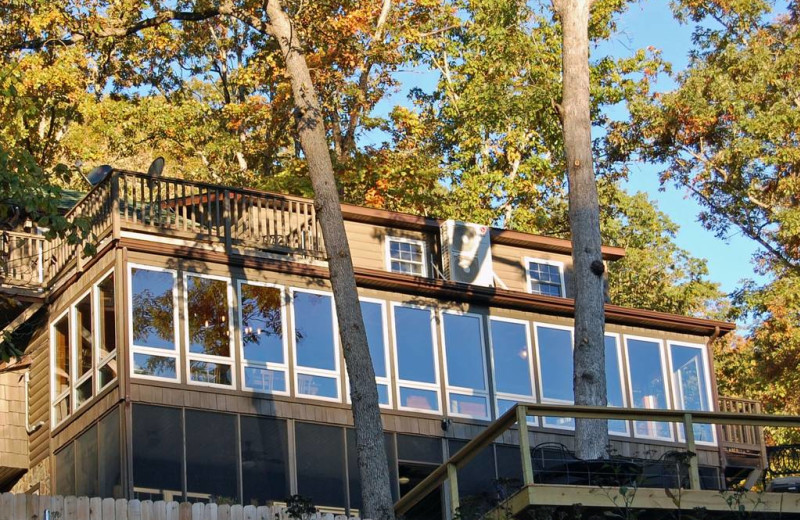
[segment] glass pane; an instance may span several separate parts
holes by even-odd
[[[443,319],[448,385],[483,391],[486,391],[485,374],[483,355],[483,343],[480,317],[445,313]]]
[[[390,403],[389,393],[389,389],[388,385],[382,384],[377,384],[377,387],[379,399],[379,404],[385,405],[389,405]]]
[[[92,370],[92,360],[93,354],[92,350],[93,340],[92,313],[91,296],[90,293],[76,305],[76,321],[78,337],[77,360],[77,378]]]
[[[326,426],[297,422],[295,429],[296,434],[297,464],[297,477],[298,493],[307,498],[317,506],[346,507],[345,489],[344,456],[345,451],[343,429],[338,427]]]
[[[70,443],[55,455],[56,476],[55,485],[55,494],[64,496],[75,495],[75,458],[74,443]]]
[[[99,368],[99,379],[100,389],[105,388],[109,384],[114,381],[117,377],[117,367],[116,356],[109,360],[106,364]]]
[[[121,486],[121,456],[119,407],[100,420],[99,425],[99,486],[100,496],[104,498],[122,498],[124,494]]]
[[[432,337],[431,310],[396,306],[394,310],[394,323],[396,334],[396,344],[398,363],[398,376],[402,380],[436,384],[437,380],[434,361],[435,354]]]
[[[98,285],[99,304],[101,311],[99,315],[100,336],[100,344],[98,345],[99,357],[102,361],[108,354],[116,349],[116,341],[114,301],[114,274],[112,273]]]
[[[189,349],[190,353],[196,353],[226,357],[230,357],[230,338],[227,281],[190,276],[186,276],[189,341]]]
[[[664,378],[662,361],[659,343],[650,341],[634,339],[627,339],[627,346],[631,386],[633,397],[633,406],[638,408],[657,409],[667,408],[666,382]],[[648,422],[634,421],[634,427],[637,435],[649,437],[671,438],[671,429],[669,424],[661,422]]]
[[[330,296],[298,292],[294,292],[293,299],[295,326],[295,337],[298,366],[328,370],[336,370],[335,347],[335,341],[333,329],[333,317],[332,300]]]
[[[271,500],[283,500],[289,495],[288,448],[287,427],[285,421],[258,417],[241,416],[241,447],[244,502],[247,505],[262,505]]]
[[[351,429],[346,430],[348,476],[349,486],[349,507],[352,509],[361,509],[362,505],[362,491],[360,483],[361,482],[357,460],[357,450],[355,430]],[[393,460],[393,454],[390,448],[391,435],[384,435],[384,446],[387,457],[388,470],[392,487],[393,490],[396,480],[395,473],[396,464]]]
[[[133,439],[132,462],[134,493],[134,499],[143,496],[150,499],[163,499],[164,495],[182,497],[183,446],[182,419],[180,409],[133,404]]]
[[[530,353],[525,324],[493,320],[490,323],[496,388],[498,392],[508,393],[523,396],[533,396],[530,366]]]
[[[616,336],[605,336],[605,365],[607,388],[607,398],[609,406],[618,407],[624,407],[623,391],[621,377],[621,368],[619,363],[618,348],[619,348]],[[620,420],[608,420],[609,433],[627,434],[627,422]]]
[[[69,395],[68,395],[53,405],[53,411],[55,418],[55,422],[59,423],[65,419],[69,415],[70,399]]]
[[[680,409],[710,411],[711,407],[708,399],[709,389],[706,377],[705,362],[702,349],[693,347],[672,344],[670,347],[673,371],[673,384],[676,394],[676,406]],[[713,426],[709,424],[698,424],[693,426],[696,441],[713,442]],[[681,427],[681,435],[683,438],[683,432]]]
[[[404,387],[400,387],[400,405],[404,407],[424,410],[439,411],[438,397],[436,391]]]
[[[449,393],[450,403],[450,411],[457,414],[468,415],[477,418],[489,418],[488,398],[481,396],[472,396],[454,393]]]
[[[185,410],[186,428],[186,459],[187,495],[190,500],[203,500],[210,499],[215,502],[226,503],[238,503],[237,478],[236,415],[189,410]]]
[[[471,512],[478,514],[488,511],[491,507],[490,501],[496,496],[495,486],[496,482],[495,463],[493,446],[490,445],[480,451],[458,471],[458,486],[462,507]],[[449,440],[449,448],[451,457],[466,445],[467,441]]]
[[[319,396],[323,397],[338,398],[339,394],[338,382],[336,378],[305,374],[298,374],[298,386],[297,393],[300,395]]]
[[[134,353],[134,374],[141,375],[145,375],[163,378],[176,379],[176,363],[174,358]]]
[[[91,377],[90,377],[79,385],[76,389],[76,403],[78,407],[90,399],[91,399],[92,395],[93,387],[92,383],[93,381]]]
[[[523,472],[519,446],[497,444],[495,447],[495,452],[497,460],[498,482],[498,490],[501,498],[508,498],[518,489],[522,486],[523,480]]]
[[[572,334],[570,330],[550,328],[540,326],[536,329],[541,369],[542,389],[542,395],[544,399],[554,399],[573,402],[573,371]]]
[[[398,434],[397,438],[398,460],[405,461],[425,463],[437,466],[443,462],[442,447],[441,440],[437,438]]]
[[[286,377],[284,371],[272,370],[263,368],[246,366],[244,370],[245,376],[245,387],[256,391],[269,393],[274,392],[286,392]]]
[[[574,429],[575,425],[573,418],[561,417],[543,417],[543,422],[545,426],[560,428]]]
[[[224,385],[232,385],[231,372],[231,366],[227,365],[201,361],[190,361],[190,377],[192,381]]]
[[[133,342],[137,346],[175,350],[174,324],[174,303],[173,294],[174,278],[173,273],[134,268],[131,271],[132,288],[132,310]]]
[[[387,373],[386,351],[384,339],[384,330],[383,305],[378,303],[370,302],[360,302],[369,348],[373,364],[376,377],[386,377]]]
[[[69,317],[66,315],[53,326],[54,333],[55,365],[54,382],[56,389],[56,394],[60,394],[68,389],[70,384],[70,344]]]
[[[241,330],[244,359],[261,362],[284,363],[283,328],[283,321],[281,311],[282,291],[278,288],[241,284],[241,307],[242,317]]]
[[[75,440],[76,460],[76,495],[91,497],[98,496],[99,491],[98,478],[98,461],[97,426],[93,426],[79,437]]]

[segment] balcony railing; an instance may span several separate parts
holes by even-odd
[[[765,446],[763,428],[759,426],[739,424],[726,424],[721,427],[722,436],[721,440],[723,448],[731,452],[746,454],[754,454],[763,457],[765,452]],[[719,396],[719,411],[751,415],[758,415],[763,413],[760,401],[739,398]]]
[[[120,238],[124,230],[200,242],[220,244],[230,254],[245,249],[318,258],[324,258],[324,244],[313,201],[301,198],[162,177],[157,178],[138,173],[114,171],[87,194],[66,216],[70,220],[82,219],[88,226],[92,244],[100,247],[109,237]],[[74,265],[80,268],[87,259],[80,244],[63,237],[48,239],[40,235],[28,233],[3,232],[0,253],[0,282],[8,285],[30,288],[45,288],[63,272]]]

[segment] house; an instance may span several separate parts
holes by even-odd
[[[298,493],[333,511],[358,509],[361,501],[346,377],[320,230],[312,200],[113,170],[67,214],[90,220],[96,254],[86,255],[80,246],[28,232],[5,232],[1,290],[30,305],[6,330],[10,333],[25,325],[25,357],[4,367],[0,379],[0,423],[5,434],[0,442],[0,490],[89,496],[266,503]],[[569,241],[476,225],[343,205],[382,408],[393,493],[399,498],[516,402],[572,403],[572,273]],[[735,329],[730,323],[606,305],[606,367],[610,407],[756,411],[754,403],[717,395],[709,341]],[[714,489],[738,467],[757,468],[764,451],[756,428],[733,430],[698,424],[694,428],[703,485]],[[613,449],[627,456],[656,457],[683,444],[682,426],[658,421],[609,421]],[[459,480],[463,495],[482,493],[498,478],[519,474],[519,449],[510,442],[493,444]],[[539,417],[529,423],[532,445],[552,441],[571,446],[573,418]],[[430,494],[416,509],[419,518],[439,517],[446,492]],[[603,247],[606,263],[624,257],[622,248]]]

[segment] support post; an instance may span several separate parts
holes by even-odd
[[[120,210],[120,200],[119,177],[119,173],[115,171],[112,171],[110,180],[111,184],[111,208],[112,230],[112,239],[116,240],[121,237]]]
[[[457,518],[460,505],[459,500],[457,469],[456,464],[448,463],[447,468],[448,482],[450,495],[451,515],[452,518]]]
[[[521,461],[523,473],[523,482],[525,486],[533,485],[533,472],[530,447],[530,442],[528,433],[527,412],[527,406],[519,404],[516,407],[518,428],[520,437],[519,441]]]
[[[694,435],[693,426],[693,421],[691,413],[688,412],[684,414],[684,430],[687,449],[692,454],[689,458],[689,471],[690,489],[695,490],[701,490],[700,482],[698,462]]]
[[[232,234],[231,217],[230,194],[230,190],[226,189],[223,192],[223,209],[225,250],[228,255],[232,255]]]

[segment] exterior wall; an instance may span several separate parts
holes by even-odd
[[[571,256],[532,250],[524,248],[502,244],[492,244],[492,260],[495,273],[505,284],[511,290],[529,293],[526,259],[540,260],[559,263],[563,265],[563,273],[565,288],[565,297],[574,298],[574,286]]]
[[[4,373],[0,373],[0,468],[28,468],[28,447],[26,427],[24,370],[18,370]]]
[[[30,469],[15,485],[10,492],[19,494],[37,492],[41,495],[48,495],[52,493],[53,489],[51,485],[51,475],[50,458],[45,458]]]
[[[414,231],[396,228],[378,226],[356,222],[347,221],[345,225],[354,265],[358,267],[379,270],[387,270],[387,264],[386,260],[387,252],[386,237],[392,237],[425,241],[429,258],[426,259],[430,271],[430,255],[435,251],[433,234],[420,231]]]

